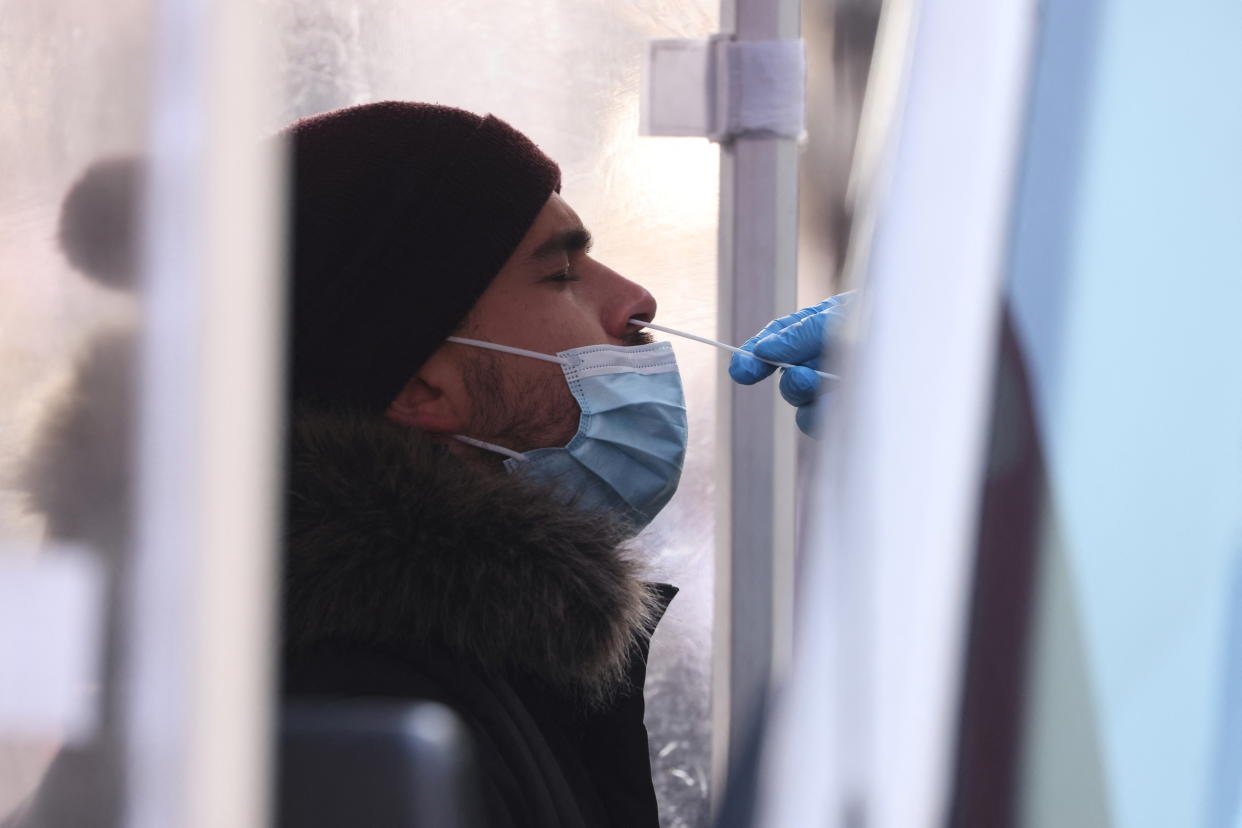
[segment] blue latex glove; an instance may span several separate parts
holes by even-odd
[[[824,349],[841,331],[848,306],[853,298],[853,292],[847,292],[774,320],[740,346],[764,359],[793,364],[798,367],[783,369],[779,387],[782,397],[797,409],[795,417],[798,426],[804,433],[811,434],[814,425],[816,400],[827,390],[821,377],[817,374]],[[776,367],[738,353],[731,358],[729,376],[736,382],[747,385],[756,383],[772,374]]]

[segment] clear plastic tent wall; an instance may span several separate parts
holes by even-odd
[[[263,4],[280,41],[281,105],[273,114],[272,128],[300,117],[353,104],[390,99],[430,101],[498,115],[529,135],[563,167],[563,194],[595,235],[594,256],[648,288],[659,302],[659,318],[689,330],[712,332],[715,326],[718,150],[703,139],[643,139],[638,136],[638,98],[643,43],[654,37],[706,37],[718,29],[715,0],[668,3],[652,0],[621,4],[604,0],[494,3],[489,0],[467,0],[435,5],[373,0],[283,0]],[[654,641],[646,694],[654,776],[664,826],[706,825],[710,766],[709,710],[711,653],[714,422],[717,361],[711,349],[676,343],[690,414],[691,444],[680,492],[650,530],[635,542],[653,577],[681,587]]]
[[[150,0],[112,2],[8,0],[0,9],[0,257],[0,385],[9,404],[0,409],[0,462],[6,475],[0,494],[1,566],[48,558],[61,533],[85,550],[56,589],[96,592],[94,623],[103,633],[80,643],[102,668],[81,683],[82,691],[47,714],[47,727],[22,730],[30,711],[0,710],[0,819],[33,791],[48,764],[85,751],[74,806],[100,825],[100,802],[123,808],[121,695],[115,679],[124,657],[113,626],[129,606],[117,585],[124,583],[125,524],[58,530],[31,508],[23,472],[46,443],[41,437],[59,412],[76,409],[71,386],[93,376],[109,390],[115,441],[96,441],[106,449],[96,464],[70,468],[69,507],[89,503],[80,486],[100,482],[112,496],[125,491],[106,482],[130,479],[128,435],[135,409],[127,384],[135,369],[126,340],[137,315],[134,291],[99,276],[100,264],[70,259],[61,240],[61,213],[66,194],[88,166],[101,159],[141,152],[149,135],[155,3]],[[525,131],[563,166],[563,194],[594,232],[598,258],[651,290],[660,303],[660,318],[681,328],[712,334],[715,327],[718,150],[703,139],[640,139],[637,134],[639,76],[643,43],[653,37],[705,37],[719,29],[716,2],[490,2],[478,0],[431,5],[379,0],[258,0],[256,8],[277,46],[270,53],[278,83],[270,91],[268,134],[299,117],[367,101],[394,99],[431,101],[498,115]],[[677,344],[691,415],[691,446],[680,494],[636,545],[650,563],[650,577],[682,588],[654,643],[647,689],[654,774],[664,825],[705,825],[708,801],[712,589],[714,418],[718,362],[710,349]],[[128,193],[105,190],[95,208],[116,216],[133,206]],[[10,603],[4,622],[48,620]],[[124,258],[123,252],[105,244],[104,259]],[[104,335],[121,341],[105,348]]]
[[[129,427],[132,423],[133,327],[136,316],[132,254],[124,216],[133,216],[133,191],[116,185],[108,160],[143,150],[148,131],[152,4],[146,0],[29,2],[16,0],[0,5],[0,400],[0,628],[6,631],[0,655],[0,820],[26,799],[53,760],[61,765],[73,791],[29,803],[42,817],[63,824],[111,825],[122,804],[124,728],[118,666],[122,663],[121,594],[128,534]],[[66,194],[93,164],[94,171],[70,205]],[[32,636],[17,637],[20,631],[38,631],[37,647]]]

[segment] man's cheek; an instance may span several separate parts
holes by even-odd
[[[536,436],[539,447],[560,447],[569,442],[577,432],[581,410],[562,376],[546,377],[530,395],[527,413],[531,434]]]

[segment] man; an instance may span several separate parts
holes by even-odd
[[[676,369],[666,346],[652,345],[631,320],[652,320],[657,304],[648,292],[590,257],[590,235],[559,192],[559,169],[529,140],[499,120],[438,106],[388,102],[334,112],[295,124],[287,133],[293,156],[292,364],[285,583],[285,693],[291,697],[370,697],[441,700],[457,712],[474,738],[489,826],[657,826],[658,822],[642,717],[646,643],[674,590],[643,584],[625,541],[666,502],[676,485],[685,446],[685,419]]]

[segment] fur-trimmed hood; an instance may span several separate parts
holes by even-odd
[[[285,647],[293,653],[327,643],[345,642],[418,653],[436,649],[466,658],[489,671],[526,673],[572,695],[599,699],[616,687],[634,650],[652,630],[658,604],[656,591],[639,580],[637,566],[624,546],[626,528],[610,518],[572,510],[554,500],[546,490],[506,474],[468,465],[421,434],[361,415],[301,411],[295,418],[289,440],[285,578]]]

